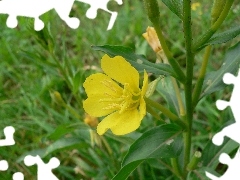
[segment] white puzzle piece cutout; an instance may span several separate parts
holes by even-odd
[[[8,162],[5,160],[1,160],[0,163],[0,171],[6,171],[8,168]]]
[[[111,14],[111,16],[107,30],[113,29],[112,28],[117,17],[118,12],[110,11],[107,7],[107,5],[110,0],[96,0],[98,1],[94,0],[76,0],[87,4],[89,4],[91,6],[86,13],[86,16],[90,19],[94,19],[96,18],[98,9],[104,10],[105,11]],[[123,3],[122,0],[114,0],[120,5],[124,4]]]
[[[226,73],[223,77],[223,79],[224,83],[229,84],[234,84],[232,95],[229,102],[221,100],[218,100],[216,104],[218,109],[220,110],[224,110],[227,106],[230,106],[232,110],[234,118],[235,118],[235,123],[232,124],[224,128],[219,132],[213,136],[212,142],[216,145],[219,146],[223,144],[225,135],[227,137],[228,137],[233,140],[240,144],[240,113],[239,109],[240,99],[240,72],[239,72],[237,77],[229,73]],[[212,180],[239,180],[240,178],[240,148],[239,148],[234,158],[232,159],[230,158],[228,154],[224,153],[220,154],[219,161],[224,164],[228,165],[228,169],[227,170],[221,177],[217,177],[210,173],[206,171],[205,173],[207,177],[208,177]]]
[[[75,29],[79,26],[80,22],[79,19],[73,17],[69,17],[69,14],[72,8],[72,6],[74,2],[74,0],[60,0],[62,1],[54,0],[1,0],[0,3],[0,14],[8,14],[9,16],[7,19],[7,26],[10,28],[14,28],[16,27],[18,23],[17,16],[22,16],[27,17],[34,18],[34,29],[38,31],[42,29],[43,29],[44,25],[43,21],[39,19],[39,17],[48,11],[52,9],[56,9],[55,10],[63,21],[65,21],[69,27]]]
[[[58,180],[58,178],[52,173],[52,169],[56,168],[60,165],[60,161],[56,158],[55,157],[51,158],[49,162],[48,163],[44,163],[40,157],[41,156],[33,156],[29,155],[25,157],[24,160],[25,165],[30,166],[34,165],[35,163],[37,166],[38,170],[37,174],[38,180]],[[3,131],[4,133],[5,139],[0,139],[0,146],[10,146],[15,144],[14,138],[13,134],[14,136],[15,129],[11,126],[6,126]],[[5,160],[0,160],[0,171],[6,171],[9,167],[8,162]],[[13,180],[24,180],[24,176],[21,172],[17,172],[13,174]],[[1,180],[1,176],[0,178]]]
[[[5,127],[3,131],[5,138],[6,139],[0,139],[0,147],[3,146],[11,146],[15,144],[14,137],[14,135],[13,137],[15,131],[14,127],[10,126],[6,126],[8,127]],[[7,161],[5,160],[0,160],[0,171],[5,171],[8,169],[8,165],[9,166]]]
[[[16,172],[18,173],[14,173],[13,176],[13,180],[24,180],[24,175],[20,172]]]
[[[71,10],[75,0],[19,0],[0,0],[0,14],[8,14],[7,22],[6,23],[9,28],[15,28],[18,24],[17,16],[21,16],[25,17],[34,18],[34,29],[37,31],[44,29],[44,23],[39,17],[49,11],[54,9],[62,20],[66,22],[67,25],[73,29],[78,28],[80,24],[80,20],[75,17],[69,17]],[[86,16],[91,19],[94,19],[97,15],[97,9],[101,9],[111,14],[111,18],[107,30],[113,29],[112,28],[117,16],[117,12],[110,11],[107,7],[107,5],[110,0],[76,0],[78,1],[86,3],[92,7],[87,11]],[[120,5],[123,3],[122,0],[114,0]]]
[[[235,123],[232,124],[224,128],[214,136],[212,140],[214,144],[215,144],[219,146],[223,143],[225,135],[226,136],[230,138],[240,144],[240,113],[239,109],[240,99],[240,72],[237,77],[229,73],[226,73],[223,78],[224,83],[229,84],[234,84],[234,88],[229,102],[221,100],[218,100],[216,104],[219,110],[223,110],[228,106],[230,106],[234,115]]]
[[[24,160],[25,165],[30,166],[34,165],[36,164],[38,169],[37,172],[37,180],[60,180],[52,173],[52,169],[53,169],[57,168],[60,164],[60,161],[55,157],[51,158],[49,162],[45,164],[38,154],[37,156],[33,156],[29,155],[25,157]]]
[[[12,126],[8,126],[6,127],[5,127],[3,131],[5,136],[5,139],[0,139],[0,146],[10,146],[15,144],[14,138],[13,137],[15,130]]]
[[[239,170],[240,164],[240,148],[239,148],[234,158],[232,160],[229,155],[225,153],[222,153],[219,158],[219,161],[223,164],[229,165],[227,170],[221,177],[217,177],[213,175],[210,173],[206,172],[206,176],[208,177],[212,180],[239,180],[240,178],[240,174]]]

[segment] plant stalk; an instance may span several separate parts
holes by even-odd
[[[174,171],[174,172],[179,179],[183,180],[183,179],[179,165],[178,161],[177,163],[177,158],[171,158],[171,164]]]
[[[211,51],[211,47],[212,49],[211,45],[210,45],[206,47],[203,59],[203,61],[200,71],[198,79],[196,83],[196,84],[193,94],[193,104],[194,108],[196,106],[199,99],[201,93],[204,80],[206,73],[207,66],[209,58]]]
[[[160,26],[160,23],[154,23],[153,25],[155,29],[159,39],[160,43],[165,54],[167,58],[170,65],[171,65],[175,72],[178,76],[180,81],[183,82],[184,82],[186,77],[185,76],[180,66],[174,58],[167,45],[164,37],[162,33],[162,30]]]
[[[194,44],[192,48],[193,52],[199,51],[197,50],[208,41],[218,29],[221,25],[227,16],[230,9],[234,1],[235,0],[227,0],[223,10],[216,22],[213,24],[212,25],[204,34],[200,36],[200,37]]]
[[[178,116],[173,113],[168,109],[162,105],[150,99],[145,97],[146,104],[149,106],[151,106],[159,110],[160,111],[171,120],[181,126],[184,131],[185,131],[187,127],[185,123],[185,122],[182,121]]]
[[[157,0],[143,0],[146,8],[149,19],[153,24],[154,28],[155,29],[161,45],[164,52],[170,64],[178,77],[181,83],[185,81],[185,75],[182,70],[180,66],[176,60],[174,58],[170,50],[169,50],[164,37],[162,33],[162,31],[160,23],[160,13],[158,4]]]
[[[183,25],[185,41],[186,55],[186,82],[184,85],[185,91],[186,111],[186,122],[187,120],[188,131],[183,134],[184,138],[184,178],[186,178],[188,173],[187,168],[187,166],[190,160],[191,148],[192,127],[193,114],[192,97],[192,87],[193,73],[194,59],[194,55],[192,52],[192,38],[191,17],[191,0],[183,0]]]

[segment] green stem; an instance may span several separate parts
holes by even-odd
[[[175,78],[171,77],[171,80],[173,85],[174,91],[175,89],[176,96],[178,103],[180,114],[180,116],[184,116],[186,112],[185,111],[184,105],[182,99],[179,87],[178,86],[177,82]],[[168,64],[170,63],[168,61],[165,54],[163,52],[163,56],[162,57],[160,53],[162,52],[158,52],[157,55],[158,56],[163,58],[161,58],[163,61],[163,63]]]
[[[174,175],[175,173],[177,177],[182,180],[183,179],[179,165],[178,160],[177,162],[177,158],[171,158],[171,164],[174,171]]]
[[[73,90],[73,88],[72,84],[69,79],[68,76],[67,72],[65,70],[59,61],[55,56],[53,52],[52,51],[51,56],[55,62],[62,75],[70,90],[73,92],[72,88]],[[82,108],[82,101],[79,95],[75,93],[73,93],[74,98],[76,99],[78,103],[80,108]]]
[[[174,121],[179,119],[179,117],[173,113],[168,109],[162,105],[150,99],[145,97],[145,100],[147,104],[159,110],[170,119]]]
[[[160,159],[158,159],[159,164],[160,163],[168,169],[175,175],[178,177],[178,174],[176,174],[176,171],[170,166],[168,166],[170,165],[166,163]],[[179,177],[181,180],[183,180],[183,178],[181,177]]]
[[[110,156],[111,154],[112,156],[113,151],[107,140],[103,137],[105,136],[101,136],[97,134],[94,134],[97,136],[101,139],[107,150]],[[94,131],[94,133],[95,133],[95,132]]]
[[[207,30],[207,32],[200,36],[200,38],[194,43],[193,48],[192,47],[193,52],[197,51],[200,47],[208,41],[218,29],[221,25],[227,16],[230,9],[234,1],[235,0],[227,0],[223,10],[216,22],[210,27],[211,28]]]
[[[180,81],[183,82],[184,82],[186,77],[185,76],[180,66],[174,58],[172,54],[169,50],[164,37],[162,33],[162,29],[161,28],[160,23],[153,23],[153,25],[155,29],[159,39],[160,43],[165,54],[167,58],[169,63],[172,67],[175,72],[179,78]]]
[[[166,116],[171,120],[174,122],[175,122],[183,128],[183,130],[186,130],[186,125],[178,116],[173,113],[168,109],[160,104],[150,99],[145,97],[146,104],[155,108],[159,110]]]
[[[181,83],[185,81],[185,76],[180,66],[176,60],[174,58],[172,54],[169,50],[164,37],[162,33],[162,31],[160,23],[160,13],[158,4],[157,0],[143,0],[147,11],[148,16],[151,22],[152,22],[157,34],[163,50],[170,64],[178,77]]]
[[[55,62],[63,76],[65,81],[67,84],[69,88],[73,92],[73,86],[71,82],[68,77],[69,73],[71,78],[73,77],[73,74],[71,70],[71,67],[67,59],[66,54],[66,49],[65,44],[66,46],[65,39],[66,38],[63,38],[63,43],[62,43],[64,47],[63,48],[64,50],[62,55],[64,59],[63,59],[65,63],[65,64],[67,67],[68,71],[65,70],[59,61],[56,57],[55,52],[54,54],[54,50],[52,46],[48,46],[51,57],[53,58]],[[82,108],[82,100],[81,95],[77,94],[78,93],[73,93],[74,98],[75,98],[79,106],[79,108]],[[66,31],[64,28],[65,35],[64,37],[66,37]]]
[[[55,58],[54,55],[52,57],[56,63],[56,64],[58,67],[58,68],[63,76],[69,88],[70,87],[71,88],[72,87],[71,82],[70,82],[67,74],[66,74],[64,69],[60,63],[58,59]]]
[[[200,71],[198,79],[193,93],[193,106],[195,107],[199,99],[201,93],[204,80],[206,72],[208,62],[211,51],[211,46],[207,46],[205,50],[204,57],[203,56],[203,61]]]
[[[64,63],[64,67],[66,67],[66,74],[72,78],[73,76],[73,72],[71,66],[69,62],[70,62],[67,57],[66,40],[67,35],[66,32],[66,28],[64,28],[64,36],[62,38],[62,43],[63,47],[62,54],[62,58]]]
[[[65,104],[62,105],[74,116],[78,119],[81,120],[82,118],[75,109],[74,109],[70,106],[65,103]]]
[[[186,76],[185,91],[186,111],[186,118],[188,127],[188,131],[184,133],[184,177],[186,178],[188,172],[187,171],[187,166],[190,160],[191,141],[192,131],[193,108],[192,103],[192,87],[193,73],[194,59],[194,55],[192,52],[192,39],[191,18],[191,0],[183,0],[183,26],[185,39],[186,57]]]
[[[186,113],[185,110],[181,95],[180,90],[176,81],[176,78],[175,80],[172,76],[171,78],[172,82],[174,90],[175,90],[176,96],[178,103],[179,108],[180,116],[185,116]]]
[[[149,104],[146,104],[146,109],[148,113],[149,113],[158,120],[160,120],[161,122],[165,122],[161,119],[160,119],[159,114],[155,111],[153,109]]]
[[[193,156],[190,162],[187,167],[188,170],[191,171],[195,170],[196,169],[201,158],[202,154],[200,151],[196,151]]]

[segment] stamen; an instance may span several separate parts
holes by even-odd
[[[102,83],[102,84],[117,94],[118,93],[119,93],[117,89],[115,88],[114,87],[113,82],[109,80],[105,80],[100,82]]]
[[[141,92],[139,88],[139,92],[133,92],[128,83],[127,83],[125,84],[124,85],[124,86],[122,98],[124,99],[120,105],[120,109],[119,113],[121,113],[127,110],[131,110],[137,108],[139,105],[140,98],[141,96]]]
[[[114,109],[118,110],[120,107],[120,105],[116,103],[111,103],[113,104],[110,104],[106,107],[103,108],[103,110],[108,110],[113,109],[114,111]]]
[[[115,93],[112,94],[106,93],[103,94],[107,97],[105,98],[100,99],[100,102],[106,102],[110,104],[106,105],[108,106],[102,109],[107,110],[111,110],[109,109],[115,110],[119,110],[119,113],[122,113],[127,110],[132,110],[138,108],[140,100],[141,94],[140,88],[138,92],[133,92],[129,84],[127,83],[125,83],[122,92],[119,92],[118,89],[115,88],[111,81],[105,80],[106,81],[102,81],[101,83]]]
[[[119,98],[105,98],[98,100],[101,102],[120,102],[124,100],[125,99],[121,97]]]

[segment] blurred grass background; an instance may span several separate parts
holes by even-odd
[[[49,161],[51,157],[56,156],[61,162],[61,166],[53,171],[60,180],[91,179],[111,179],[120,168],[122,160],[130,145],[141,133],[157,124],[150,116],[146,117],[138,131],[122,137],[117,137],[108,132],[103,138],[97,135],[94,129],[84,123],[85,116],[81,102],[86,98],[82,84],[87,76],[96,71],[100,71],[99,63],[103,54],[92,50],[90,45],[102,45],[107,44],[128,46],[134,49],[137,53],[146,55],[150,61],[155,61],[156,57],[142,36],[146,29],[151,24],[145,15],[142,1],[131,1],[123,0],[122,7],[111,1],[109,5],[109,9],[117,11],[119,14],[112,30],[106,31],[110,17],[108,13],[100,10],[96,19],[91,20],[84,16],[89,6],[76,1],[70,15],[81,19],[81,26],[75,30],[70,29],[58,16],[55,11],[51,11],[41,16],[45,23],[44,31],[35,32],[33,28],[33,20],[19,16],[18,28],[12,29],[7,28],[6,23],[7,15],[0,15],[0,66],[0,137],[4,138],[2,129],[10,124],[16,129],[15,136],[16,145],[8,147],[1,147],[0,159],[6,159],[9,163],[9,169],[5,172],[0,172],[1,179],[11,179],[14,172],[23,172],[26,179],[36,179],[36,167],[26,167],[22,161],[23,157],[28,154],[41,154],[45,162]],[[203,149],[206,143],[217,130],[232,117],[230,109],[220,112],[215,106],[216,99],[230,99],[230,86],[223,91],[215,93],[203,99],[197,108],[195,118],[195,135],[194,140],[195,148]],[[181,65],[185,66],[184,45],[181,21],[159,0],[163,31],[170,48]],[[194,37],[200,36],[210,25],[210,9],[212,4],[208,1],[192,1],[200,4],[193,12],[193,27]],[[169,171],[163,168],[160,161],[150,163],[146,162],[137,169],[129,179],[163,179],[167,176],[172,179]],[[208,71],[218,69],[221,65],[225,51],[231,46],[240,40],[239,37],[223,45],[214,46],[210,60]],[[236,2],[219,32],[226,30],[230,27],[239,26],[240,18],[240,5]],[[196,56],[195,73],[196,78],[202,59],[202,52]],[[55,91],[59,92],[66,105],[62,103],[60,98],[56,95]]]

